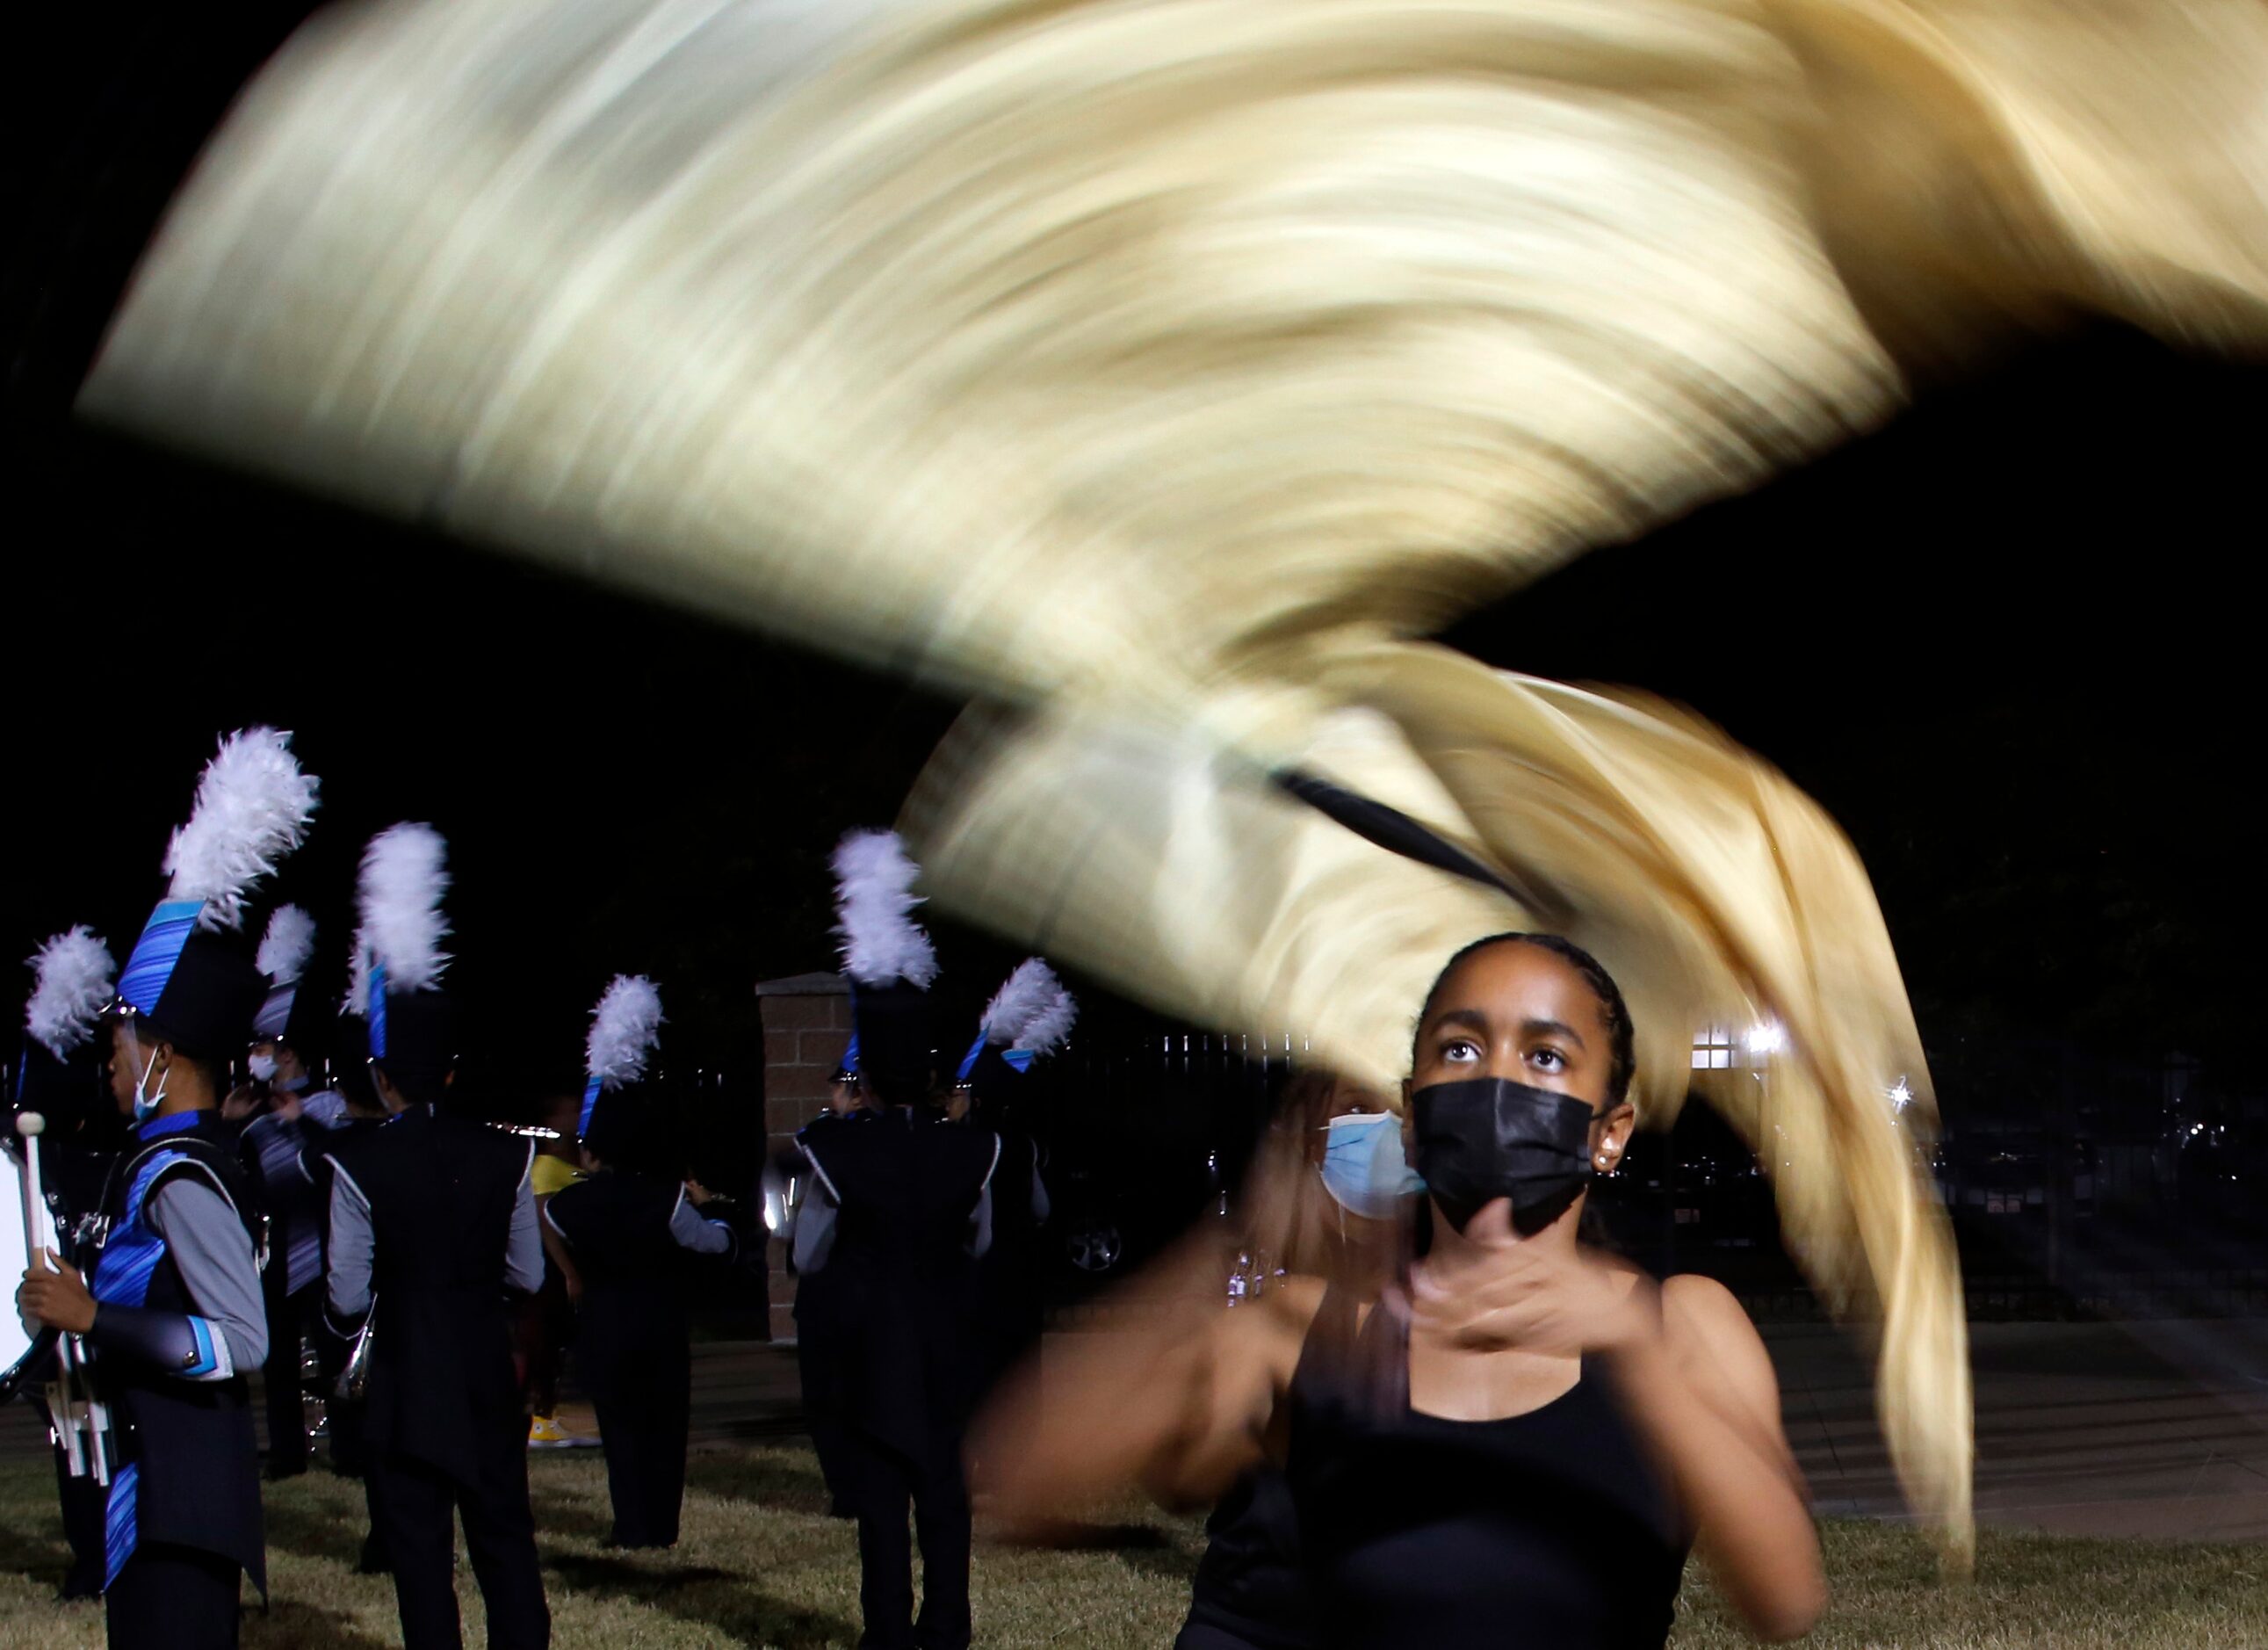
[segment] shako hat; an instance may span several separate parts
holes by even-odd
[[[243,1048],[267,989],[242,930],[247,895],[303,838],[317,801],[318,781],[302,771],[290,748],[290,734],[262,726],[228,735],[202,772],[190,820],[173,833],[164,861],[169,888],[140,934],[118,979],[116,1009],[147,1023],[156,1035],[192,1057],[218,1060]]]
[[[446,840],[429,824],[403,822],[377,835],[367,845],[361,862],[357,890],[358,930],[354,949],[350,1005],[361,1013],[369,1057],[395,1079],[438,1085],[453,1069],[457,1052],[454,1008],[439,983],[451,957],[440,948],[449,933],[441,902],[449,885]]]
[[[930,988],[938,975],[938,963],[932,939],[909,916],[920,898],[912,889],[919,873],[895,831],[861,829],[845,835],[832,857],[837,884],[837,933],[852,998],[854,1036],[847,1063],[875,1096],[887,1104],[913,1103],[927,1098],[937,1066]]]
[[[256,965],[268,983],[267,993],[254,1020],[252,1042],[273,1042],[289,1047],[312,1069],[331,1050],[335,1018],[312,977],[318,932],[313,917],[297,904],[284,904],[272,913],[256,955]]]
[[[658,987],[645,976],[617,976],[611,981],[593,1011],[586,1043],[586,1082],[577,1129],[581,1142],[595,1157],[610,1161],[626,1161],[637,1155],[653,1085],[648,1072],[664,1018]]]
[[[14,1110],[39,1112],[67,1131],[99,1111],[103,1094],[104,1050],[95,1033],[104,1011],[113,1000],[114,961],[103,941],[83,924],[50,938],[28,960],[35,982],[26,1005],[23,1049],[10,1100]]]

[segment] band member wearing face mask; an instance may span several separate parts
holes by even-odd
[[[269,987],[254,1020],[247,1064],[253,1078],[267,1090],[268,1108],[247,1123],[238,1146],[245,1168],[258,1184],[269,1221],[269,1263],[261,1275],[268,1314],[269,1352],[263,1374],[269,1433],[268,1478],[277,1481],[306,1471],[310,1450],[305,1418],[304,1344],[320,1331],[323,1210],[308,1162],[310,1146],[343,1111],[343,1101],[325,1094],[331,1106],[318,1106],[310,1065],[320,1057],[330,1017],[321,992],[305,981],[316,941],[313,922],[300,907],[286,904],[271,914],[256,961]]]
[[[227,739],[201,778],[195,810],[168,850],[169,886],[121,972],[112,1029],[113,1095],[136,1131],[109,1174],[92,1258],[84,1270],[33,1261],[18,1297],[26,1316],[85,1337],[97,1394],[111,1413],[110,1477],[105,1508],[106,1613],[111,1645],[202,1650],[236,1645],[240,1575],[266,1590],[256,1438],[245,1375],[267,1352],[250,1190],[217,1114],[224,1061],[245,1045],[264,984],[239,930],[247,894],[301,837],[314,805],[315,781],[300,772],[283,734],[258,728]]]
[[[487,1612],[488,1642],[498,1650],[544,1650],[550,1624],[535,1547],[526,1477],[526,1429],[512,1362],[510,1293],[532,1293],[542,1281],[542,1254],[529,1176],[534,1143],[456,1114],[451,1108],[456,1053],[453,1006],[441,989],[445,845],[429,826],[403,824],[374,838],[363,858],[357,950],[366,963],[363,992],[372,1078],[390,1119],[372,1133],[333,1151],[326,1308],[339,1329],[368,1328],[365,1437],[370,1506],[386,1560],[391,1565],[407,1650],[460,1650],[462,1636],[454,1582],[455,1527],[459,1518]]]
[[[329,1219],[337,1175],[333,1153],[352,1156],[357,1144],[381,1128],[390,1116],[377,1090],[369,1057],[366,1024],[360,1013],[342,1012],[331,1022],[337,1075],[333,1092],[342,1108],[333,1127],[314,1131],[301,1156],[301,1167],[313,1185],[323,1247],[323,1277],[329,1276]],[[364,1482],[367,1523],[356,1567],[358,1574],[390,1573],[367,1477],[366,1398],[342,1394],[339,1382],[353,1352],[353,1337],[333,1322],[325,1300],[317,1312],[315,1332],[333,1470]]]
[[[1580,1245],[1576,1234],[1590,1175],[1614,1168],[1635,1118],[1626,1099],[1634,1064],[1630,1014],[1612,979],[1587,953],[1550,936],[1514,934],[1483,940],[1450,960],[1423,1006],[1406,1099],[1413,1167],[1426,1181],[1431,1246],[1375,1303],[1324,1280],[1295,1278],[1246,1310],[1170,1323],[1050,1367],[1046,1405],[1028,1389],[999,1406],[984,1455],[1002,1504],[1025,1518],[1130,1477],[1177,1498],[1224,1484],[1256,1459],[1278,1455],[1291,1485],[1321,1643],[1329,1650],[1519,1646],[1565,1650],[1638,1650],[1664,1644],[1689,1543],[1703,1543],[1719,1588],[1759,1636],[1786,1639],[1807,1632],[1825,1602],[1815,1533],[1781,1427],[1776,1380],[1761,1341],[1729,1293],[1698,1278],[1653,1281]]]
[[[1416,1180],[1403,1158],[1398,1122],[1381,1099],[1320,1070],[1295,1075],[1278,1100],[1275,1118],[1262,1142],[1244,1201],[1244,1244],[1263,1280],[1282,1274],[1327,1278],[1366,1300],[1374,1300],[1395,1254]],[[1207,1545],[1193,1579],[1190,1607],[1174,1650],[1307,1650],[1316,1643],[1290,1487],[1278,1466],[1264,1460],[1241,1473],[1206,1521]],[[1241,1309],[1255,1297],[1222,1291],[1225,1300]]]
[[[41,1120],[38,1152],[48,1202],[68,1259],[77,1255],[77,1232],[99,1212],[109,1168],[124,1133],[105,1071],[110,1032],[99,1017],[113,999],[115,965],[102,941],[83,924],[48,939],[31,960],[36,983],[26,1008],[26,1030],[11,1096],[13,1114],[36,1113]],[[104,1525],[106,1488],[85,1465],[74,1472],[56,1412],[59,1369],[45,1383],[28,1383],[24,1392],[50,1428],[64,1533],[72,1558],[57,1595],[63,1602],[99,1596],[105,1572]],[[0,1116],[12,1146],[17,1142],[16,1117]]]

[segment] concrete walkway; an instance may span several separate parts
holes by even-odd
[[[1983,1324],[1971,1327],[1977,1425],[1976,1503],[1982,1523],[2083,1536],[2252,1542],[2268,1536],[2268,1322],[2215,1321],[2098,1324]],[[1868,1367],[1840,1334],[1822,1330],[1773,1330],[1767,1336],[1782,1377],[1787,1431],[1823,1514],[1905,1517],[1875,1421]]]
[[[1977,1504],[1987,1524],[2091,1536],[2242,1541],[2268,1540],[2268,1321],[2095,1324],[1986,1324],[1971,1328],[1977,1418]],[[1821,1513],[1834,1516],[1905,1517],[1874,1416],[1871,1374],[1850,1342],[1831,1329],[1773,1328],[1766,1335],[1782,1380],[1787,1429]],[[693,1440],[696,1448],[797,1433],[801,1424],[793,1348],[742,1341],[695,1346]],[[45,1454],[44,1435],[26,1404],[0,1408],[0,1456],[21,1459]],[[589,1431],[587,1406],[565,1405],[570,1428]]]

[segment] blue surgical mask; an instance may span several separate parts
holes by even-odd
[[[1400,1119],[1390,1113],[1346,1115],[1330,1120],[1321,1175],[1327,1192],[1348,1212],[1371,1219],[1389,1219],[1397,1216],[1401,1199],[1424,1190],[1425,1182],[1408,1166],[1403,1153]]]
[[[247,1057],[247,1065],[250,1074],[254,1079],[265,1082],[273,1080],[279,1066],[275,1055],[255,1051]]]
[[[162,1074],[155,1094],[149,1093],[150,1080],[156,1068],[160,1049],[152,1049],[143,1066],[140,1080],[136,1088],[134,1104],[134,1122],[138,1126],[155,1116],[166,1097],[167,1091]],[[138,1037],[132,1040],[130,1046],[133,1053],[139,1054],[140,1045]]]

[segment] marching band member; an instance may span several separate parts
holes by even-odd
[[[681,1176],[663,1138],[665,1119],[648,1115],[665,1097],[659,1079],[647,1075],[662,1018],[659,992],[645,977],[617,976],[596,1007],[587,1043],[587,1083],[578,1129],[586,1178],[552,1195],[544,1217],[567,1244],[583,1280],[576,1342],[577,1366],[592,1391],[606,1459],[615,1521],[608,1544],[625,1549],[671,1547],[678,1538],[690,1412],[689,1256],[737,1257],[740,1241],[729,1226],[703,1215],[708,1191]]]
[[[854,1519],[841,1346],[843,1337],[840,1275],[825,1270],[820,1240],[831,1241],[832,1215],[813,1203],[813,1187],[799,1135],[794,1149],[767,1168],[765,1197],[775,1199],[782,1209],[788,1272],[797,1279],[792,1314],[796,1328],[798,1372],[803,1412],[828,1499],[829,1517]],[[858,1074],[856,1032],[829,1080],[829,1100],[819,1116],[850,1117],[866,1105]],[[807,1225],[801,1217],[807,1205],[820,1210]]]
[[[357,961],[375,1087],[391,1118],[384,1126],[334,1151],[326,1298],[335,1322],[368,1334],[367,1476],[376,1532],[392,1565],[407,1650],[456,1649],[463,1642],[453,1581],[453,1514],[460,1515],[488,1615],[489,1643],[501,1650],[542,1650],[550,1637],[527,1490],[525,1426],[513,1373],[507,1289],[531,1293],[541,1283],[541,1250],[529,1179],[533,1144],[455,1115],[445,1105],[455,1071],[454,1014],[441,989],[445,843],[430,826],[401,823],[374,837],[362,859]]]
[[[989,1245],[978,1265],[978,1300],[985,1340],[984,1376],[987,1386],[1038,1340],[1043,1325],[1044,1256],[1039,1231],[1049,1219],[1050,1204],[1041,1170],[1040,1153],[1021,1103],[1030,1066],[1064,1043],[1076,1018],[1077,1002],[1045,961],[1035,956],[1020,964],[982,1015],[978,1036],[961,1064],[958,1086],[969,1095],[968,1119],[998,1137],[1003,1151],[990,1184]]]
[[[301,1348],[320,1315],[322,1210],[306,1162],[313,1064],[320,1058],[325,1015],[316,990],[302,986],[315,948],[315,924],[301,907],[286,903],[272,912],[255,961],[269,986],[254,1022],[248,1062],[252,1077],[267,1088],[269,1108],[247,1122],[239,1144],[246,1171],[256,1180],[269,1219],[270,1263],[261,1275],[269,1323],[269,1358],[263,1372],[269,1446],[267,1475],[273,1481],[305,1472],[308,1455]]]
[[[75,1258],[74,1227],[98,1211],[114,1146],[103,1114],[116,1115],[107,1093],[99,1031],[102,1012],[114,998],[114,962],[103,942],[83,924],[48,939],[30,960],[36,983],[26,1007],[26,1033],[12,1100],[15,1113],[37,1112],[43,1120],[40,1152],[46,1196],[63,1239],[65,1258]],[[58,1592],[60,1600],[92,1599],[102,1593],[106,1486],[84,1464],[75,1472],[60,1429],[73,1424],[51,1400],[43,1405],[48,1413],[64,1531],[72,1558]]]
[[[238,1644],[239,1574],[266,1588],[257,1447],[246,1374],[268,1352],[252,1207],[230,1134],[217,1118],[225,1062],[246,1043],[264,985],[240,932],[247,890],[301,839],[315,804],[316,781],[300,771],[284,734],[258,727],[225,739],[200,780],[195,810],[168,848],[169,891],[143,930],[118,983],[110,1066],[112,1094],[136,1131],[108,1178],[94,1255],[85,1276],[67,1263],[28,1270],[18,1298],[27,1315],[86,1339],[97,1391],[113,1415],[114,1455],[105,1511],[105,1591],[109,1642],[121,1649],[200,1650]]]
[[[332,1025],[338,1058],[333,1090],[342,1107],[334,1125],[303,1151],[302,1160],[320,1217],[316,1225],[322,1240],[323,1276],[329,1275],[330,1231],[328,1216],[337,1177],[334,1154],[350,1151],[353,1144],[380,1129],[390,1116],[375,1087],[369,1054],[366,991],[359,1000],[351,991]],[[358,1574],[390,1573],[368,1474],[369,1448],[365,1434],[367,1394],[348,1392],[342,1380],[355,1350],[355,1337],[333,1322],[326,1299],[316,1315],[317,1341],[325,1394],[331,1464],[335,1472],[364,1482],[367,1523],[356,1567]]]
[[[853,832],[837,847],[838,912],[858,1042],[860,1085],[871,1105],[855,1116],[817,1118],[799,1136],[817,1187],[797,1222],[806,1273],[836,1273],[847,1440],[861,1557],[862,1646],[961,1650],[970,1643],[968,1498],[961,1467],[961,1440],[983,1372],[973,1267],[1001,1144],[987,1129],[946,1123],[927,991],[938,970],[932,940],[909,917],[917,870],[893,832]],[[907,1517],[909,1502],[922,1551],[924,1602],[914,1619]]]
[[[563,1092],[548,1105],[530,1175],[546,1262],[544,1280],[535,1295],[522,1307],[518,1323],[518,1358],[530,1415],[529,1442],[531,1449],[571,1447],[591,1441],[568,1434],[558,1419],[559,1378],[566,1352],[575,1335],[576,1314],[582,1295],[582,1278],[564,1241],[546,1218],[549,1199],[580,1178],[575,1125],[581,1111],[578,1095]]]

